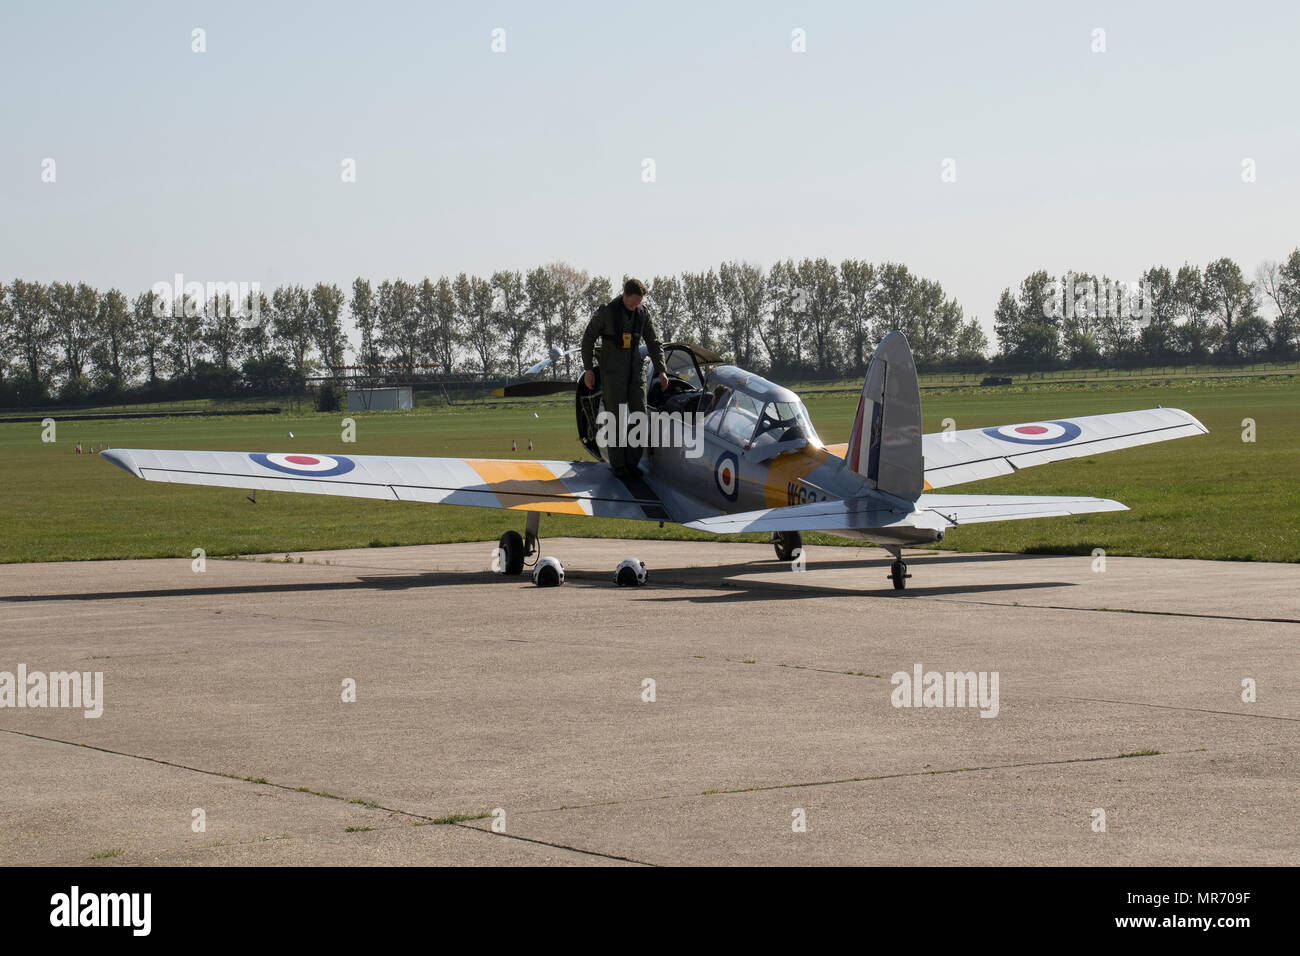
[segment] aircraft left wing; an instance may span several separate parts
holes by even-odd
[[[293,453],[255,453],[208,451],[110,449],[101,455],[135,476],[144,480],[231,488],[408,501],[639,520],[666,521],[695,516],[683,514],[674,517],[658,494],[642,478],[618,479],[604,463],[571,461],[432,458]]]
[[[714,533],[797,531],[891,530],[911,528],[939,531],[965,524],[1127,510],[1126,506],[1114,500],[1085,497],[950,495],[921,494],[911,512],[877,496],[833,500],[707,518],[686,522],[687,527]]]
[[[1191,414],[1179,409],[1159,408],[927,434],[921,437],[926,491],[1013,473],[1027,467],[1206,433],[1208,429]],[[829,452],[843,458],[848,444],[826,446]]]

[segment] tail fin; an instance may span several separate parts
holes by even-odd
[[[914,502],[922,493],[924,482],[919,384],[910,347],[904,334],[896,329],[884,337],[870,361],[852,429],[845,458],[851,470],[869,480],[875,489]]]

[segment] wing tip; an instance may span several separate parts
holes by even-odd
[[[1183,409],[1169,406],[1161,406],[1159,410],[1174,412],[1183,417],[1188,425],[1192,425],[1199,429],[1200,433],[1206,434],[1210,431],[1200,420],[1190,413]]]
[[[137,478],[142,477],[135,465],[133,458],[131,458],[128,450],[110,449],[101,452],[100,455],[108,460],[113,464]]]

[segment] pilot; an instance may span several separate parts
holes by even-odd
[[[593,368],[598,364],[601,372],[602,399],[606,410],[617,417],[620,406],[626,406],[628,416],[633,411],[645,412],[645,389],[643,363],[640,354],[640,342],[644,340],[658,385],[666,392],[668,387],[663,348],[648,312],[641,302],[647,290],[645,284],[637,279],[628,279],[624,285],[622,295],[595,310],[581,341],[581,354],[584,370],[583,382],[589,390],[595,387]],[[629,477],[634,473],[641,456],[641,447],[611,446],[609,450],[610,465],[618,477]]]

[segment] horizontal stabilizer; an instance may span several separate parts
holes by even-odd
[[[949,495],[923,494],[915,503],[915,510],[910,512],[889,505],[876,496],[837,500],[718,516],[689,522],[687,526],[698,530],[715,533],[798,531],[862,531],[911,528],[939,531],[964,524],[1126,510],[1126,506],[1109,499],[1082,497]]]

